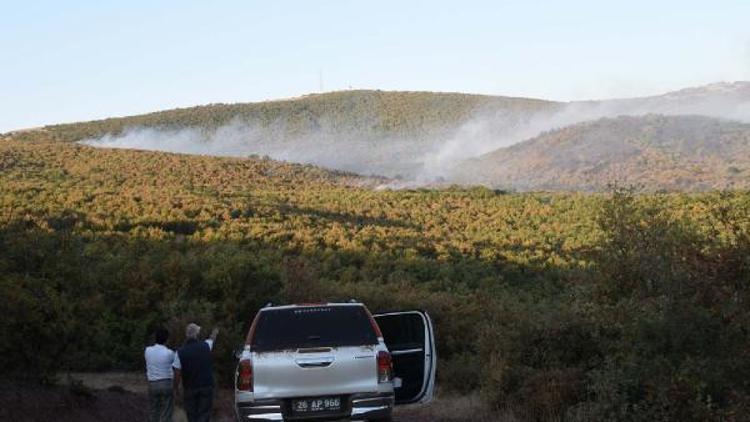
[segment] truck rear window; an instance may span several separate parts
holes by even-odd
[[[285,309],[267,310],[260,313],[251,343],[251,347],[256,351],[268,351],[303,348],[320,347],[335,347],[377,344],[377,338],[365,308],[361,306],[313,306]]]

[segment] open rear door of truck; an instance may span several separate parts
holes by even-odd
[[[410,311],[391,312],[376,314],[374,317],[383,334],[386,345],[391,353],[395,377],[401,379],[401,385],[395,389],[395,404],[424,403],[429,402],[433,397],[435,385],[435,376],[437,359],[432,321],[426,311]]]

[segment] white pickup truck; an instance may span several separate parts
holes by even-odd
[[[392,312],[372,315],[362,303],[324,303],[265,307],[259,311],[250,328],[244,348],[237,354],[239,359],[235,379],[235,411],[239,421],[326,420],[346,419],[374,421],[390,421],[394,405],[428,401],[432,399],[435,382],[436,357],[432,322],[428,314],[422,311]]]

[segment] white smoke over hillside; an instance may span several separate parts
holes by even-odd
[[[127,129],[124,133],[116,135],[109,134],[97,139],[88,139],[81,143],[99,147],[112,148],[123,148],[203,155],[232,156],[239,156],[252,153],[256,149],[242,141],[252,138],[253,133],[249,128],[231,124],[220,128],[208,134],[198,128],[174,129],[157,129],[146,127],[139,127]]]
[[[463,161],[535,137],[541,133],[581,122],[624,115],[666,114],[670,115],[693,114],[750,122],[750,83],[718,84],[678,91],[661,96],[621,100],[557,103],[545,110],[529,111],[510,109],[481,110],[460,126],[431,135],[428,139],[405,138],[396,133],[375,138],[361,136],[353,130],[319,122],[315,129],[302,133],[288,131],[283,120],[264,125],[255,124],[237,119],[216,129],[209,130],[204,128],[158,129],[143,127],[131,128],[118,135],[106,135],[100,138],[85,140],[86,144],[99,147],[125,148],[220,156],[241,156],[258,155],[286,161],[313,164],[334,169],[402,178],[401,184],[412,186],[440,181],[450,182],[453,169]]]
[[[420,180],[430,180],[437,177],[451,180],[451,169],[464,160],[482,155],[532,138],[544,132],[587,121],[591,121],[606,117],[629,116],[640,116],[650,114],[679,115],[698,115],[746,122],[750,122],[750,82],[714,84],[698,88],[689,88],[660,96],[619,100],[574,102],[562,104],[555,109],[539,111],[526,115],[502,110],[494,112],[486,112],[480,113],[457,129],[456,133],[425,156],[423,169],[420,175]]]
[[[365,139],[346,132],[336,131],[328,125],[322,125],[318,129],[301,134],[291,134],[280,120],[270,125],[254,124],[237,119],[215,129],[194,128],[174,129],[158,129],[146,127],[132,127],[117,135],[108,134],[100,138],[83,140],[83,144],[98,147],[135,149],[203,155],[244,157],[253,155],[264,156],[283,161],[317,165],[333,169],[351,171],[359,173],[393,176],[408,176],[418,165],[408,157],[417,157],[424,152],[422,144],[394,138],[378,139]]]

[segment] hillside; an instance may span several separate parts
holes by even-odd
[[[750,194],[634,195],[622,190],[606,194],[506,194],[483,188],[376,190],[357,176],[259,158],[225,158],[90,147],[74,143],[0,141],[0,293],[5,311],[0,323],[0,376],[47,380],[60,371],[142,370],[143,347],[154,327],[165,324],[174,335],[171,346],[180,345],[182,328],[189,321],[223,328],[216,346],[216,382],[231,386],[234,366],[233,351],[244,337],[255,312],[267,301],[286,303],[360,299],[374,311],[420,308],[430,311],[437,330],[440,390],[459,395],[479,390],[491,409],[502,409],[516,420],[559,420],[565,415],[578,415],[573,420],[619,420],[620,411],[650,420],[726,420],[747,410],[750,300],[747,257],[750,253]]]
[[[675,116],[648,115],[636,117],[603,118],[592,122],[580,123],[544,133],[534,138],[513,146],[495,151],[473,160],[455,171],[459,180],[484,183],[492,186],[525,190],[600,190],[613,182],[641,185],[650,190],[664,189],[677,190],[750,189],[750,124],[697,116]]]
[[[364,91],[347,91],[318,94],[284,100],[242,104],[218,104],[165,111],[135,116],[44,127],[10,134],[15,140],[79,142],[101,147],[124,148],[218,156],[267,156],[276,160],[308,164],[366,175],[379,175],[398,180],[392,186],[426,186],[481,183],[511,189],[561,189],[584,190],[600,189],[612,180],[644,184],[651,189],[677,189],[691,191],[719,188],[745,188],[745,130],[739,122],[750,123],[750,82],[734,82],[695,87],[650,97],[564,103],[531,99],[448,93]],[[567,149],[555,142],[535,139],[559,136],[568,142],[597,143],[596,148]],[[655,129],[645,137],[654,145],[633,147],[631,138],[643,137],[652,125]],[[686,145],[704,144],[706,155],[679,148],[684,136]],[[717,153],[711,142],[726,144],[738,155]],[[637,120],[605,121],[588,126],[582,123],[633,115]],[[687,115],[720,118],[713,124]],[[659,121],[646,114],[657,114],[676,117]],[[617,155],[627,151],[629,162],[621,162]],[[558,157],[554,160],[545,159],[543,154]],[[549,151],[538,150],[541,144]],[[526,147],[518,146],[530,139]]]
[[[583,104],[602,106],[612,110],[613,115],[628,114],[644,114],[648,113],[674,115],[701,115],[750,122],[750,82],[743,81],[735,82],[721,82],[702,86],[686,88],[660,95],[646,97],[603,101],[581,102]]]
[[[486,110],[512,110],[521,113],[528,113],[551,107],[556,103],[541,100],[456,93],[410,92],[396,92],[368,90],[355,90],[306,95],[302,97],[253,103],[215,104],[162,111],[141,115],[67,124],[45,126],[43,130],[50,140],[65,141],[77,141],[109,134],[117,135],[129,127],[150,127],[166,129],[195,127],[211,130],[234,121],[238,121],[276,130],[275,134],[282,138],[324,130],[350,134],[355,133],[366,138],[377,137],[418,137],[430,136],[461,124],[476,113]],[[34,132],[18,133],[22,140]]]
[[[41,128],[51,140],[78,141],[108,134],[117,135],[129,127],[146,127],[169,128],[197,127],[211,130],[236,120],[268,127],[283,123],[281,135],[288,136],[328,129],[344,133],[354,133],[367,137],[416,137],[431,136],[459,126],[472,118],[512,112],[527,118],[540,113],[569,114],[573,112],[586,115],[583,119],[638,114],[694,114],[742,120],[750,118],[750,82],[733,82],[694,87],[649,97],[564,103],[535,99],[455,93],[358,90],[306,95],[302,97],[253,103],[215,104],[162,111],[141,115],[67,124],[51,125]],[[21,139],[38,135],[38,131],[30,130],[17,133]]]
[[[285,100],[243,104],[218,104],[166,111],[137,116],[61,125],[46,126],[40,130],[17,133],[15,137],[21,140],[91,141],[95,145],[227,156],[267,155],[275,159],[320,165],[334,169],[395,177],[414,178],[420,172],[425,157],[439,145],[452,137],[460,126],[475,115],[502,112],[522,119],[540,110],[554,108],[555,103],[538,100],[449,93],[361,91],[345,91],[311,95]]]

